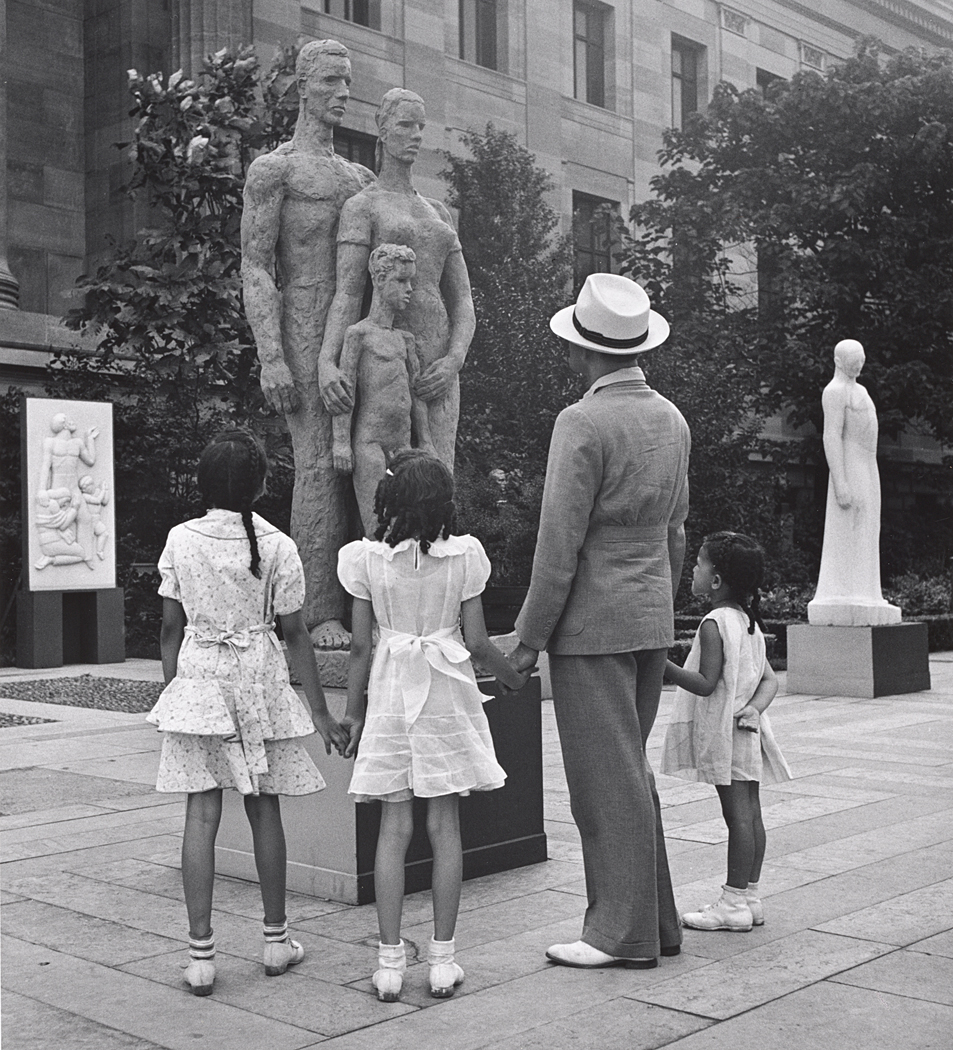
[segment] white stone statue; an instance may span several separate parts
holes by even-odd
[[[878,432],[877,414],[868,391],[856,381],[865,363],[863,347],[857,340],[841,340],[834,348],[835,375],[822,394],[824,418],[823,444],[830,472],[820,572],[815,598],[808,605],[808,621],[813,625],[861,626],[900,623],[902,610],[884,600],[881,590],[879,542],[881,505],[879,472],[876,459]]]

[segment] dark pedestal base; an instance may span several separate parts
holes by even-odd
[[[124,593],[122,587],[93,591],[22,591],[17,594],[17,666],[23,668],[59,667],[65,664],[123,662],[125,657],[124,614]]]
[[[465,880],[547,860],[546,837],[543,828],[543,809],[540,681],[534,676],[520,692],[499,696],[494,683],[480,682],[481,690],[495,697],[484,704],[499,762],[508,774],[505,786],[497,791],[475,792],[460,800]],[[318,736],[306,738],[308,749],[328,784],[327,789],[315,795],[281,799],[288,851],[288,889],[353,904],[365,904],[374,901],[373,872],[381,803],[354,803],[346,793],[353,765],[336,755],[326,756]],[[216,847],[216,870],[225,874],[256,881],[251,839],[239,794],[225,791],[223,819]],[[415,828],[406,862],[406,892],[430,888],[433,863],[426,833],[426,802],[414,801]],[[329,690],[329,705],[336,716],[343,714],[344,696]]]
[[[787,688],[789,693],[863,697],[870,698],[930,689],[928,630],[926,623],[911,623],[858,627],[790,625],[787,630]]]

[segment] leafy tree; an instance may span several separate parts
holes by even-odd
[[[543,471],[554,416],[571,400],[573,386],[560,345],[548,328],[549,317],[565,304],[571,279],[571,258],[567,240],[559,234],[560,218],[545,197],[555,186],[550,174],[535,165],[535,158],[512,135],[488,124],[483,132],[470,132],[462,138],[470,157],[446,154],[447,166],[442,175],[448,184],[448,204],[459,210],[459,233],[473,289],[478,326],[461,377],[461,419],[457,443],[461,458],[485,471],[491,468]]]
[[[914,419],[947,446],[953,442],[953,258],[953,52],[929,56],[913,49],[881,62],[876,41],[863,40],[853,57],[821,75],[810,71],[771,85],[766,94],[719,84],[706,114],[697,116],[682,130],[668,130],[660,157],[666,170],[652,181],[655,198],[634,208],[631,218],[637,233],[626,242],[624,265],[635,274],[647,275],[677,317],[713,313],[740,333],[757,360],[761,400],[765,410],[788,409],[794,422],[821,422],[819,392],[830,376],[832,347],[840,338],[853,337],[864,343],[868,361],[863,377],[877,404],[883,432],[894,434]],[[757,260],[761,278],[760,305],[751,301],[751,274],[739,273],[739,259]]]

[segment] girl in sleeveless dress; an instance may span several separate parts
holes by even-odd
[[[339,552],[338,577],[354,599],[347,712],[341,724],[350,732],[349,755],[361,739],[349,792],[358,802],[383,802],[375,865],[375,885],[380,937],[378,968],[372,979],[381,1001],[397,1000],[407,959],[400,933],[406,852],[413,832],[413,798],[428,799],[427,828],[433,852],[434,933],[428,952],[431,995],[448,998],[465,975],[454,959],[454,935],[462,883],[462,853],[458,809],[458,796],[502,787],[506,774],[497,761],[470,659],[474,657],[509,689],[521,688],[530,672],[516,672],[487,636],[480,596],[491,568],[480,542],[470,535],[454,535],[453,479],[439,458],[419,450],[407,450],[396,455],[376,491],[375,512],[379,523],[374,538],[348,544]],[[371,662],[372,630],[376,619],[380,637]],[[365,687],[368,692],[366,722],[364,708]]]
[[[791,779],[790,771],[776,743],[765,710],[777,693],[777,678],[766,657],[763,629],[759,614],[759,588],[763,574],[764,553],[754,540],[738,533],[718,532],[704,539],[693,574],[692,593],[710,599],[713,608],[701,621],[684,668],[667,661],[666,676],[678,686],[671,722],[664,740],[661,772],[688,780],[715,784],[728,830],[728,872],[721,899],[697,912],[683,913],[682,924],[695,929],[746,931],[765,922],[759,883],[765,848],[765,832],[761,814],[759,782],[774,783]]]
[[[329,714],[302,612],[306,584],[295,543],[250,509],[263,492],[268,465],[263,448],[249,433],[234,431],[219,436],[204,451],[198,466],[198,487],[209,510],[205,516],[173,527],[159,561],[163,607],[161,654],[166,687],[147,719],[164,733],[156,790],[188,793],[182,851],[182,875],[189,922],[190,961],[184,976],[196,996],[212,993],[215,947],[211,924],[215,840],[221,817],[223,787],[235,788],[244,796],[246,813],[251,826],[264,911],[264,961],[266,975],[278,975],[304,958],[304,948],[288,936],[285,908],[286,854],[278,794],[300,795],[319,791],[326,785],[300,739],[318,730],[329,754],[332,743],[343,753],[348,736]],[[290,686],[287,666],[274,630],[276,616],[305,691],[306,705]]]

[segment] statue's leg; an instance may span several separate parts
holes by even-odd
[[[291,533],[300,553],[306,580],[305,619],[316,642],[326,648],[344,648],[350,639],[340,623],[346,607],[346,595],[337,578],[336,567],[338,550],[348,540],[345,503],[345,479],[334,470],[331,455],[332,438],[330,417],[323,405],[316,380],[304,382],[299,381],[298,390],[300,400],[298,409],[286,417],[292,440],[295,469],[295,480],[292,500]]]
[[[353,482],[365,536],[372,537],[377,525],[377,521],[374,511],[374,501],[377,487],[386,470],[386,459],[384,451],[380,443],[360,440],[355,436],[353,447],[354,459]]]

